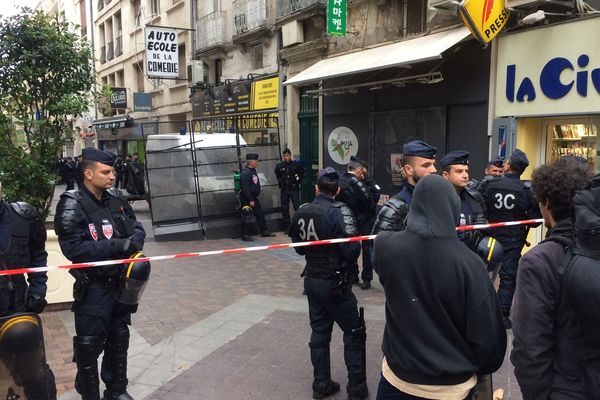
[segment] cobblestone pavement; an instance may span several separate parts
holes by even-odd
[[[132,343],[129,354],[129,392],[138,399],[311,399],[311,368],[307,343],[310,335],[306,300],[302,295],[302,280],[299,275],[303,267],[303,259],[292,250],[274,250],[224,256],[215,256],[156,262],[139,311],[133,316]],[[73,389],[75,367],[71,360],[73,327],[72,314],[67,309],[43,312],[47,359],[55,374],[61,400],[78,399]],[[371,399],[376,391],[381,359],[381,339],[384,323],[384,295],[376,278],[372,290],[364,291],[354,288],[361,305],[365,305],[368,330],[367,364]],[[156,242],[149,236],[144,251],[148,256],[239,247],[247,244],[235,239],[176,242]],[[341,333],[336,326],[332,342],[332,376],[342,384],[342,390],[334,399],[344,399],[345,367],[343,362]],[[505,388],[505,399],[522,399],[508,360],[494,377],[494,386]],[[150,234],[150,217],[146,204],[135,202],[134,208]],[[280,233],[275,238],[259,239],[251,245],[287,242],[288,238]]]

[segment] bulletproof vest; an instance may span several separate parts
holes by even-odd
[[[14,210],[12,206],[7,206],[11,229],[10,236],[10,243],[6,251],[0,254],[0,269],[11,269],[23,267],[27,267],[31,261],[29,244],[30,238],[30,221],[22,217]],[[12,311],[22,310],[24,306],[25,296],[25,292],[27,287],[25,279],[23,275],[13,275],[5,277],[0,277],[0,279],[4,278],[4,282],[0,282],[0,285],[5,285],[8,290],[0,291],[0,295],[9,296],[8,304],[12,305]],[[1,314],[7,310],[0,310],[0,316]],[[7,304],[1,301],[0,304]]]
[[[503,177],[491,180],[488,184],[485,194],[485,205],[487,209],[489,222],[495,222],[514,221],[527,219],[526,211],[522,206],[527,203],[527,196],[525,187],[523,182],[517,179]],[[496,231],[496,236],[503,237],[523,237],[525,233],[525,228],[521,226],[515,226],[513,227],[504,227]]]
[[[331,207],[326,204],[321,204],[316,201],[302,207],[298,210],[295,218],[296,224],[294,231],[303,241],[322,240],[335,238],[335,227],[328,226],[326,219],[327,210]],[[332,277],[335,270],[341,267],[341,259],[337,245],[305,246],[306,266],[305,272],[307,276],[315,278],[328,278]]]
[[[282,161],[279,165],[279,170],[282,174],[280,183],[282,189],[298,189],[300,182],[296,178],[297,171],[298,167],[296,166],[294,162],[286,163]]]

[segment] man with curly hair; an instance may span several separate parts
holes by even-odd
[[[579,324],[569,303],[563,299],[562,282],[558,270],[565,255],[565,248],[574,244],[572,220],[573,200],[576,191],[584,187],[589,180],[590,173],[586,166],[572,159],[561,159],[554,163],[543,165],[534,171],[532,182],[533,193],[538,201],[545,225],[548,229],[547,238],[522,257],[519,264],[515,297],[513,307],[513,328],[514,340],[511,358],[524,400],[545,399],[588,399],[581,382],[582,371],[575,349],[575,343],[581,336]]]

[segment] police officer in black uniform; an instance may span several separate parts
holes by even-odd
[[[434,165],[437,152],[437,148],[419,140],[406,142],[403,147],[402,168],[406,179],[400,192],[393,196],[383,205],[376,218],[373,229],[373,235],[381,231],[400,231],[404,229],[405,220],[412,197],[412,193],[417,182],[425,176],[437,172]]]
[[[504,161],[499,157],[495,157],[488,161],[485,168],[484,172],[485,174],[483,178],[479,180],[475,179],[471,179],[468,183],[467,186],[480,192],[481,194],[485,189],[485,187],[490,180],[496,177],[499,177],[503,175],[503,167]]]
[[[285,148],[282,153],[283,161],[277,164],[275,168],[275,173],[280,190],[280,196],[284,226],[284,230],[288,229],[290,224],[289,203],[291,201],[295,211],[300,207],[300,197],[299,193],[300,185],[302,181],[304,173],[304,168],[300,162],[296,160],[292,160],[291,152],[289,148]]]
[[[246,156],[247,163],[245,168],[243,168],[240,174],[240,199],[242,218],[242,240],[247,241],[252,241],[251,233],[252,225],[252,215],[255,215],[262,237],[272,237],[276,236],[268,231],[263,209],[260,202],[259,197],[261,189],[259,176],[256,171],[259,159],[259,155],[255,153],[248,153]]]
[[[73,311],[75,315],[74,359],[77,365],[76,388],[84,400],[99,400],[99,377],[97,362],[99,355],[104,351],[101,376],[107,388],[104,393],[104,399],[128,400],[133,398],[126,392],[127,381],[127,352],[129,345],[129,327],[131,320],[131,313],[137,311],[137,305],[126,304],[118,300],[120,287],[123,283],[123,264],[87,269],[75,269],[70,271],[75,278]],[[112,188],[115,178],[113,167],[115,159],[113,154],[90,148],[83,150],[82,168],[83,172],[83,184],[80,191],[68,191],[62,194],[55,214],[55,227],[63,254],[74,263],[127,258],[141,250],[144,244],[145,232],[127,201],[119,190]]]
[[[24,395],[30,400],[41,400],[56,399],[56,390],[54,376],[45,360],[43,332],[41,321],[37,314],[42,312],[46,305],[47,277],[46,272],[29,273],[26,280],[24,275],[0,275],[0,361],[8,370],[10,376],[0,376],[0,383],[11,377],[13,382],[22,387]],[[47,262],[47,254],[45,250],[46,232],[42,217],[35,208],[25,202],[5,203],[0,192],[0,271],[26,267],[45,267]],[[8,398],[16,398],[16,388],[9,384]]]
[[[340,244],[294,248],[296,252],[306,257],[306,265],[302,274],[309,307],[309,315],[312,332],[309,345],[314,372],[313,389],[313,398],[322,399],[339,391],[340,384],[331,380],[330,369],[330,345],[333,323],[337,323],[344,333],[344,357],[348,373],[347,391],[349,400],[365,399],[368,395],[365,365],[365,346],[366,336],[364,320],[359,317],[357,302],[347,278],[348,272],[347,266],[355,260],[360,251],[360,245],[355,242]],[[328,239],[358,235],[356,220],[350,208],[334,199],[339,192],[338,182],[339,178],[338,174],[331,166],[319,171],[316,189],[316,198],[312,203],[301,206],[294,216],[290,229],[290,236],[294,242]]]
[[[504,175],[490,180],[487,184],[483,193],[490,223],[540,218],[541,214],[538,206],[532,195],[530,182],[520,180],[521,175],[530,164],[525,153],[516,148],[508,160],[504,162]],[[504,252],[504,256],[500,273],[500,284],[498,292],[498,298],[503,314],[505,327],[509,329],[512,325],[509,317],[516,285],[517,269],[522,249],[526,241],[528,228],[521,226],[499,228],[495,230],[495,237],[502,245]]]
[[[454,186],[461,201],[461,209],[459,226],[487,223],[485,202],[481,194],[468,186],[469,178],[469,152],[461,150],[457,150],[448,153],[442,158],[438,162],[442,177],[448,181]],[[459,239],[469,246],[471,249],[475,250],[475,246],[483,231],[479,230],[459,232]]]

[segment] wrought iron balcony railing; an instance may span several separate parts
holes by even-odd
[[[245,32],[267,24],[266,5],[266,0],[234,0],[233,2],[234,22],[236,34],[240,34]]]
[[[326,3],[325,0],[277,0],[277,18],[282,18],[286,16],[301,10],[309,7],[315,4],[320,4],[324,5]]]
[[[197,47],[199,50],[220,44],[225,43],[225,36],[224,32],[225,26],[225,18],[226,14],[224,10],[218,10],[198,19],[197,23],[196,38]]]

